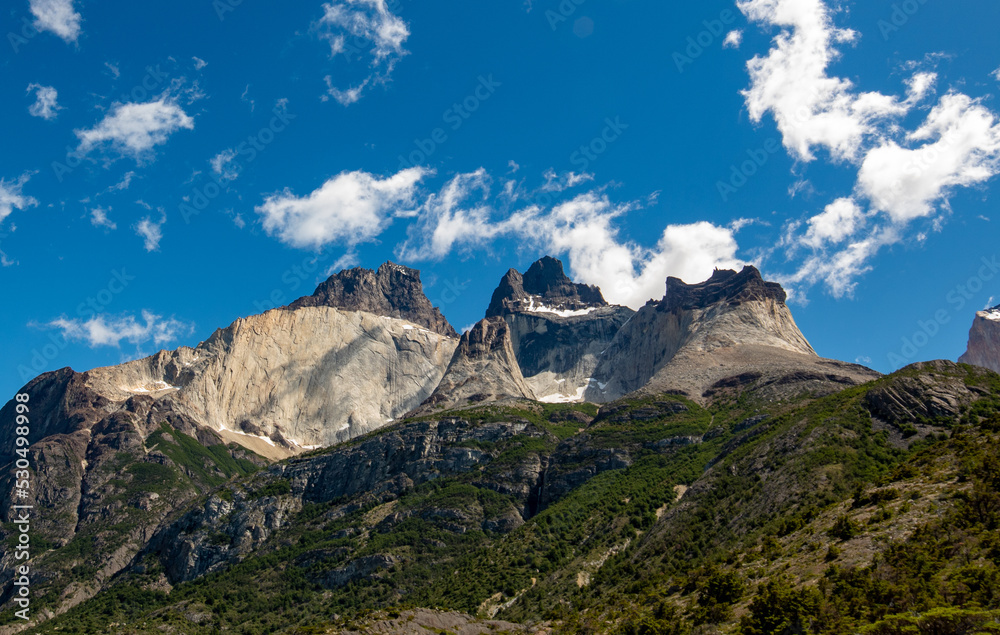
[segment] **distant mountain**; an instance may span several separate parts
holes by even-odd
[[[290,306],[238,320],[199,345],[81,374],[66,368],[29,381],[31,490],[19,494],[12,462],[18,415],[14,401],[0,411],[0,493],[31,506],[33,632],[334,633],[742,633],[789,632],[987,632],[1000,616],[996,543],[1000,489],[996,460],[1000,413],[1000,377],[987,370],[944,362],[916,364],[884,378],[866,368],[818,357],[795,324],[781,288],[752,268],[717,272],[700,284],[667,279],[665,296],[637,311],[608,305],[599,289],[571,282],[556,259],[544,258],[524,272],[504,275],[484,319],[459,338],[422,293],[418,272],[397,265],[342,271]],[[14,551],[0,551],[0,635],[19,633],[26,626],[10,616],[15,594]],[[12,506],[0,506],[0,543],[13,545],[19,533]],[[978,316],[973,341],[990,343],[993,311]]]
[[[536,395],[544,402],[568,402],[583,401],[585,392],[592,383],[595,368],[616,333],[636,313],[628,307],[608,305],[598,287],[573,283],[565,274],[561,261],[546,256],[532,264],[523,275],[512,269],[504,276],[494,293],[486,317],[500,316],[508,323],[513,347],[522,373]]]
[[[972,364],[1000,372],[1000,305],[991,309],[982,311],[977,313],[970,331],[967,351],[959,358],[959,362]]]
[[[785,397],[798,392],[825,394],[877,378],[879,374],[861,366],[819,358],[798,328],[785,302],[786,294],[779,284],[764,281],[756,267],[748,266],[741,271],[717,270],[708,281],[697,284],[687,284],[677,278],[668,278],[665,296],[659,301],[650,301],[614,335],[594,372],[594,379],[585,394],[587,401],[603,402],[617,399],[632,392],[674,392],[702,402],[722,393],[736,393],[748,389]]]
[[[507,322],[497,316],[480,321],[463,335],[446,372],[433,393],[414,414],[451,409],[470,404],[493,403],[514,399],[535,400],[536,396],[523,377],[514,352]]]
[[[457,333],[437,308],[432,306],[423,291],[419,271],[387,261],[375,271],[362,268],[355,268],[341,271],[319,285],[313,295],[300,298],[286,308],[292,310],[307,307],[332,307],[350,311],[361,311],[381,316],[396,318],[420,325],[436,333],[449,337],[458,337]]]

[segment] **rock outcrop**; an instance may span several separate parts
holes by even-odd
[[[300,298],[286,308],[293,310],[304,307],[321,306],[332,307],[350,311],[361,311],[408,321],[426,328],[441,335],[458,338],[458,334],[437,308],[433,306],[424,294],[419,271],[387,261],[375,271],[362,268],[355,268],[341,271],[319,285],[313,295]]]
[[[33,404],[32,442],[52,434],[68,434],[87,429],[111,413],[125,409],[133,397],[151,398],[153,412],[189,432],[194,427],[205,427],[272,460],[309,449],[341,442],[378,428],[420,405],[437,388],[458,343],[453,330],[423,294],[418,272],[388,263],[375,272],[361,269],[341,272],[322,284],[316,293],[285,308],[239,319],[193,348],[183,347],[124,364],[77,373],[69,369],[44,374],[26,386]],[[14,403],[0,411],[0,434],[9,435],[13,432]]]
[[[522,373],[535,394],[543,401],[552,402],[582,401],[600,357],[620,328],[635,314],[629,307],[609,305],[597,287],[574,283],[565,275],[562,263],[557,259],[546,257],[534,263],[523,275],[512,268],[503,278],[493,295],[487,317],[501,316],[510,327],[512,344]]]
[[[498,317],[484,319],[463,335],[446,372],[432,395],[425,401],[417,412],[422,413],[434,410],[449,409],[475,403],[503,401],[509,399],[525,399],[534,400],[536,396],[524,378],[515,355],[507,322]]]
[[[594,286],[574,283],[565,275],[562,262],[554,258],[547,256],[533,263],[523,275],[513,269],[509,270],[492,296],[491,303],[486,313],[487,317],[499,316],[514,312],[529,311],[571,313],[608,305],[598,287]]]
[[[680,392],[697,401],[705,401],[718,395],[753,387],[776,399],[805,391],[822,394],[877,378],[878,373],[857,365],[822,359],[814,351],[798,328],[785,302],[785,293],[779,285],[764,281],[757,269],[748,265],[741,272],[717,270],[705,283],[691,285],[674,278],[668,278],[666,294],[662,300],[649,302],[618,332],[600,361],[586,395],[587,401],[611,401],[639,389],[647,393]]]
[[[970,331],[967,351],[959,358],[958,362],[971,364],[987,368],[996,372],[1000,372],[1000,304],[998,306],[988,310],[977,312],[973,325]]]

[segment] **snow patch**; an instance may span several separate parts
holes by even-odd
[[[994,321],[1000,321],[1000,308],[995,308],[984,312],[983,318],[984,317],[989,320]]]
[[[243,432],[244,431],[230,429],[224,426],[221,426],[220,430],[225,431],[244,436],[249,437],[255,438],[263,441],[273,447],[277,447],[273,440],[268,437],[264,436],[247,433]]]
[[[532,294],[529,298],[529,305],[525,310],[529,312],[538,313],[549,313],[557,315],[561,317],[571,317],[587,315],[601,307],[590,307],[585,309],[573,310],[563,310],[549,307],[541,303],[536,304],[535,298]]]
[[[592,378],[587,378],[582,386],[578,387],[574,395],[567,395],[559,393],[549,395],[539,398],[539,401],[545,403],[576,403],[583,402],[585,393],[590,384],[596,381]]]
[[[167,390],[180,390],[180,387],[170,385],[163,381],[159,381],[149,382],[130,387],[120,386],[120,389],[126,392],[137,394],[148,394],[160,392]]]

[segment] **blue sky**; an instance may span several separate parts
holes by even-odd
[[[996,207],[1000,149],[1000,44],[994,37],[1000,6],[990,2],[765,0],[687,3],[628,0],[576,0],[491,3],[340,0],[281,4],[212,0],[130,3],[16,0],[3,11],[0,183],[0,279],[5,303],[0,391],[11,394],[32,375],[65,366],[83,370],[202,340],[236,318],[293,301],[339,267],[396,261],[421,269],[428,295],[458,329],[479,320],[502,273],[548,253],[562,258],[575,280],[601,285],[609,300],[635,306],[662,295],[667,274],[698,282],[716,266],[756,265],[791,291],[795,318],[819,353],[889,371],[902,362],[961,355],[974,312],[1000,300]]]

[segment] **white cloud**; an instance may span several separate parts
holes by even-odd
[[[193,130],[194,122],[177,103],[165,96],[156,100],[144,103],[135,103],[115,104],[109,114],[93,128],[74,131],[80,141],[79,152],[85,154],[100,146],[108,145],[114,150],[124,156],[130,156],[139,160],[149,155],[155,146],[165,144],[170,135],[182,129]]]
[[[30,0],[30,9],[35,18],[34,26],[41,31],[49,31],[55,34],[68,43],[76,43],[81,31],[81,15],[74,9],[73,0]]]
[[[348,62],[356,59],[369,59],[367,76],[347,88],[335,88],[330,75],[325,78],[328,88],[328,95],[344,105],[357,102],[367,88],[373,85],[386,82],[398,61],[408,52],[402,47],[410,34],[408,24],[390,11],[385,0],[339,0],[322,5],[325,12],[316,25],[321,37],[329,42],[332,57],[344,56]]]
[[[483,169],[470,173],[457,175],[421,206],[418,221],[410,227],[408,239],[396,249],[397,256],[404,260],[431,260],[443,258],[455,250],[478,249],[501,237],[516,239],[522,247],[557,255],[566,255],[574,277],[580,281],[600,286],[609,302],[638,307],[650,299],[663,297],[665,280],[670,274],[693,282],[708,278],[716,266],[737,266],[735,228],[716,227],[708,222],[667,226],[655,247],[649,248],[619,238],[617,219],[635,208],[633,204],[615,205],[605,195],[595,191],[582,194],[548,209],[532,205],[508,214],[490,207],[490,179]]]
[[[136,233],[144,239],[144,247],[147,252],[159,251],[159,244],[163,237],[162,228],[166,221],[166,216],[164,211],[159,209],[161,216],[159,221],[155,221],[149,216],[142,218],[135,228]]]
[[[34,197],[23,195],[22,190],[24,185],[30,178],[31,174],[26,174],[13,181],[8,181],[4,179],[0,179],[0,222],[2,222],[15,210],[24,210],[38,205],[38,201]]]
[[[351,246],[374,239],[391,223],[393,218],[413,206],[417,185],[430,171],[418,167],[403,170],[392,176],[382,179],[361,171],[341,173],[325,182],[321,187],[305,197],[297,197],[288,190],[270,196],[255,210],[261,217],[266,232],[292,247],[318,249],[333,242]]]
[[[1000,68],[998,68],[992,72],[991,76],[998,81],[1000,81]]]
[[[864,222],[864,214],[855,201],[851,198],[841,198],[828,205],[823,212],[811,218],[808,222],[809,227],[802,240],[803,244],[816,248],[820,248],[827,244],[837,244],[854,234]]]
[[[61,109],[58,105],[57,100],[58,95],[57,91],[54,87],[31,83],[27,89],[27,93],[35,92],[36,102],[29,107],[29,114],[35,117],[39,117],[48,120],[54,120],[57,116],[57,111]]]
[[[101,193],[109,193],[115,191],[124,191],[128,189],[132,181],[137,174],[133,171],[128,171],[122,176],[122,180],[116,184],[109,186],[109,188]]]
[[[727,33],[727,34],[723,42],[723,48],[730,48],[737,49],[741,46],[743,38],[743,30],[734,30]]]
[[[849,80],[827,75],[830,64],[841,56],[835,45],[855,41],[857,33],[833,26],[830,9],[820,0],[739,0],[738,6],[750,20],[781,29],[766,57],[756,56],[748,63],[751,85],[743,94],[752,119],[758,123],[767,112],[773,116],[789,154],[803,162],[814,161],[816,148],[826,149],[833,161],[857,166],[857,178],[852,193],[840,197],[806,222],[787,223],[785,237],[779,245],[790,259],[803,246],[814,252],[797,265],[797,271],[777,279],[789,285],[823,284],[837,297],[852,293],[859,277],[871,270],[873,259],[882,248],[906,240],[921,242],[927,238],[927,226],[911,227],[920,219],[936,231],[942,228],[942,214],[954,189],[981,184],[1000,172],[1000,122],[981,102],[953,90],[940,97],[917,129],[908,132],[903,125],[905,116],[934,96],[938,76],[933,72],[919,71],[919,62],[904,67],[914,73],[905,80],[905,97],[858,92]]]
[[[947,198],[949,189],[959,186],[969,186],[986,181],[997,173],[1000,156],[1000,127],[994,114],[976,101],[963,94],[949,93],[934,107],[921,127],[906,136],[905,143],[925,142],[909,149],[890,140],[866,154],[858,176],[858,192],[869,200],[873,209],[887,213],[895,223],[903,223],[933,214],[940,200]]]
[[[201,70],[209,64],[204,60],[196,56],[191,58],[194,62],[195,70]]]
[[[44,326],[61,330],[65,339],[86,342],[90,347],[107,346],[119,347],[123,340],[138,345],[151,341],[156,345],[162,345],[173,341],[194,331],[192,326],[172,318],[165,319],[148,311],[142,311],[142,323],[132,315],[114,316],[98,315],[85,321],[78,319],[68,319],[64,317],[49,322]]]
[[[557,174],[554,169],[549,168],[543,175],[547,182],[541,186],[541,191],[546,192],[561,192],[594,179],[594,175],[587,173],[578,174],[571,171]]]
[[[481,244],[509,231],[507,225],[496,225],[491,220],[493,211],[486,202],[490,189],[490,179],[485,170],[481,168],[475,172],[455,175],[442,189],[439,193],[430,195],[420,208],[417,222],[409,228],[409,238],[397,248],[398,258],[410,260],[441,259],[452,251],[457,245],[467,247]],[[478,199],[472,204],[467,204],[472,197]]]
[[[117,229],[117,225],[107,216],[108,209],[98,207],[91,210],[91,224],[96,227],[102,227],[108,230],[113,230]]]
[[[213,172],[218,176],[220,180],[227,181],[235,180],[239,175],[241,166],[233,162],[238,155],[237,151],[233,149],[226,149],[221,152],[211,159],[210,162]]]
[[[114,64],[110,62],[105,62],[104,66],[105,66],[111,75],[114,79],[118,79],[121,75],[120,68],[117,64]]]
[[[749,20],[781,28],[768,55],[755,57],[747,63],[752,85],[743,92],[751,119],[759,123],[765,114],[771,113],[783,137],[784,145],[795,158],[806,162],[814,160],[813,148],[825,147],[836,160],[855,160],[864,141],[877,133],[879,122],[905,114],[908,108],[895,98],[875,92],[854,94],[854,85],[848,79],[827,76],[828,66],[840,56],[834,44],[854,41],[858,35],[852,30],[834,28],[829,10],[821,0],[741,0],[736,4]]]

